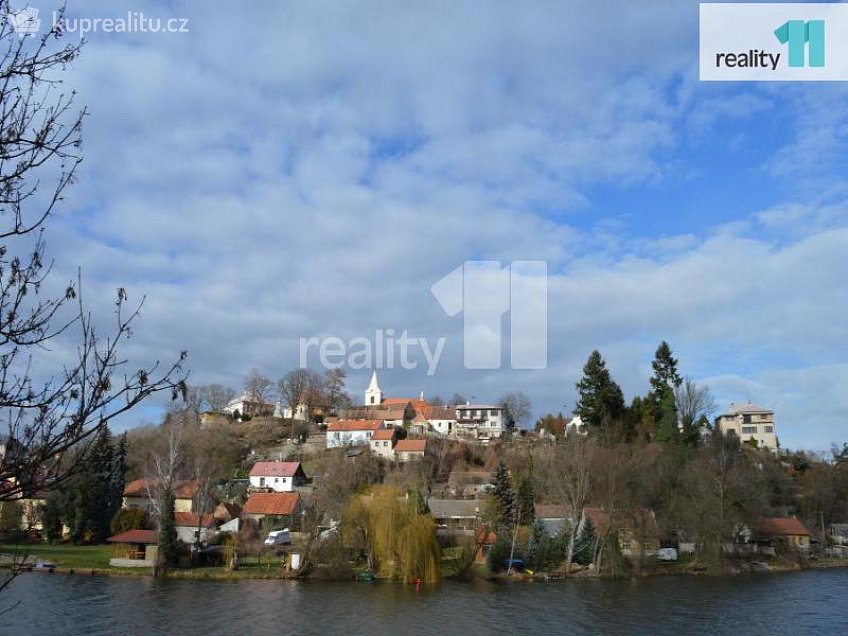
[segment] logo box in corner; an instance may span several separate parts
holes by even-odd
[[[848,4],[833,3],[700,3],[700,81],[848,81]]]

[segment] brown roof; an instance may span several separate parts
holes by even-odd
[[[156,481],[148,479],[138,479],[130,482],[126,485],[123,493],[125,497],[142,497],[146,498],[150,495],[148,491],[153,489]],[[174,494],[176,499],[192,499],[197,492],[199,486],[196,480],[181,480],[174,483]]]
[[[297,514],[300,502],[300,495],[296,492],[272,492],[270,493],[251,493],[243,509],[244,514],[283,515],[288,515]]]
[[[809,536],[809,532],[800,520],[791,516],[790,518],[760,518],[756,525],[755,534],[761,536],[769,537],[799,535]]]
[[[394,452],[425,452],[426,448],[426,440],[421,439],[419,440],[413,440],[407,439],[398,441],[394,448]]]
[[[426,419],[447,420],[456,420],[456,411],[454,408],[438,406],[428,406],[423,410],[423,415]]]
[[[569,508],[563,505],[537,504],[534,506],[535,510],[535,517],[545,519],[565,519],[570,517]]]
[[[213,514],[205,514],[201,517],[198,513],[184,512],[175,512],[174,514],[175,526],[190,527],[209,527],[214,523]]]
[[[371,438],[372,441],[386,440],[390,440],[394,438],[397,432],[392,428],[390,429],[381,429],[374,432]]]
[[[597,508],[584,508],[584,515],[591,520],[593,528],[598,536],[606,533],[612,520],[613,528],[626,529],[633,529],[641,526],[654,535],[659,534],[655,516],[652,510],[643,508],[610,511]]]
[[[129,530],[119,534],[107,538],[108,542],[135,544],[158,544],[157,532],[153,530],[146,530],[136,529],[134,530]]]
[[[351,431],[376,430],[383,427],[384,421],[377,419],[372,419],[370,420],[339,420],[330,424],[327,429],[329,432],[347,432]]]
[[[233,503],[221,502],[216,508],[212,515],[217,519],[234,519],[240,516],[242,511],[242,507]]]
[[[281,477],[293,477],[297,472],[300,467],[300,462],[290,462],[271,461],[267,462],[256,462],[250,472],[250,476]]]

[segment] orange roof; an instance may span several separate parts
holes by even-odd
[[[295,475],[300,467],[300,462],[289,462],[271,461],[269,462],[256,462],[253,466],[250,472],[250,476],[281,477],[291,477]]]
[[[370,430],[377,430],[383,428],[384,420],[373,419],[371,420],[340,420],[333,422],[328,426],[327,431],[332,432],[344,432]]]
[[[291,515],[295,514],[299,511],[300,503],[300,495],[296,492],[286,492],[256,493],[251,493],[243,509],[244,514],[281,515]]]
[[[174,512],[175,526],[192,527],[208,527],[214,523],[213,514],[205,514],[201,517],[198,513],[184,512]]]
[[[421,439],[419,440],[413,440],[407,439],[398,441],[394,448],[394,452],[425,452],[426,448],[426,440]]]
[[[149,495],[149,490],[153,490],[155,486],[155,481],[147,479],[138,479],[126,484],[123,495],[126,497],[142,497],[147,498]],[[174,494],[176,499],[192,499],[197,492],[199,486],[196,480],[180,480],[174,483]]]
[[[374,432],[371,438],[372,441],[389,440],[393,439],[396,433],[394,429],[381,429]]]
[[[129,530],[119,534],[107,538],[108,542],[135,544],[158,544],[157,532],[153,530],[146,530],[136,529],[134,530]]]
[[[800,520],[791,516],[790,518],[760,518],[756,525],[755,534],[762,536],[781,536],[800,535],[809,536],[809,532]]]
[[[386,406],[411,404],[416,411],[423,411],[428,405],[426,400],[405,398],[386,398],[382,400],[382,405]]]

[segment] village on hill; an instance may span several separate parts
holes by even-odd
[[[830,457],[780,449],[774,411],[747,402],[734,404],[710,420],[715,409],[708,389],[680,376],[667,344],[657,350],[650,392],[626,405],[599,352],[591,353],[577,387],[580,398],[573,415],[547,414],[531,429],[521,426],[531,410],[527,396],[509,392],[488,403],[473,403],[456,394],[449,405],[440,398],[386,396],[375,370],[358,404],[346,392],[343,372],[295,369],[275,384],[254,369],[240,393],[214,384],[190,390],[187,403],[173,407],[160,425],[133,429],[116,439],[105,433],[77,476],[59,489],[36,490],[2,507],[2,529],[6,537],[53,543],[110,545],[109,567],[178,572],[191,567],[242,575],[261,565],[280,576],[373,577],[433,581],[445,576],[616,576],[670,571],[723,571],[728,568],[797,567],[814,560],[848,558],[848,448],[834,449]]]

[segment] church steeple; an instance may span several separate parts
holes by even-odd
[[[382,401],[382,392],[379,387],[377,379],[376,369],[372,375],[372,377],[369,385],[365,392],[365,406],[381,405]]]

